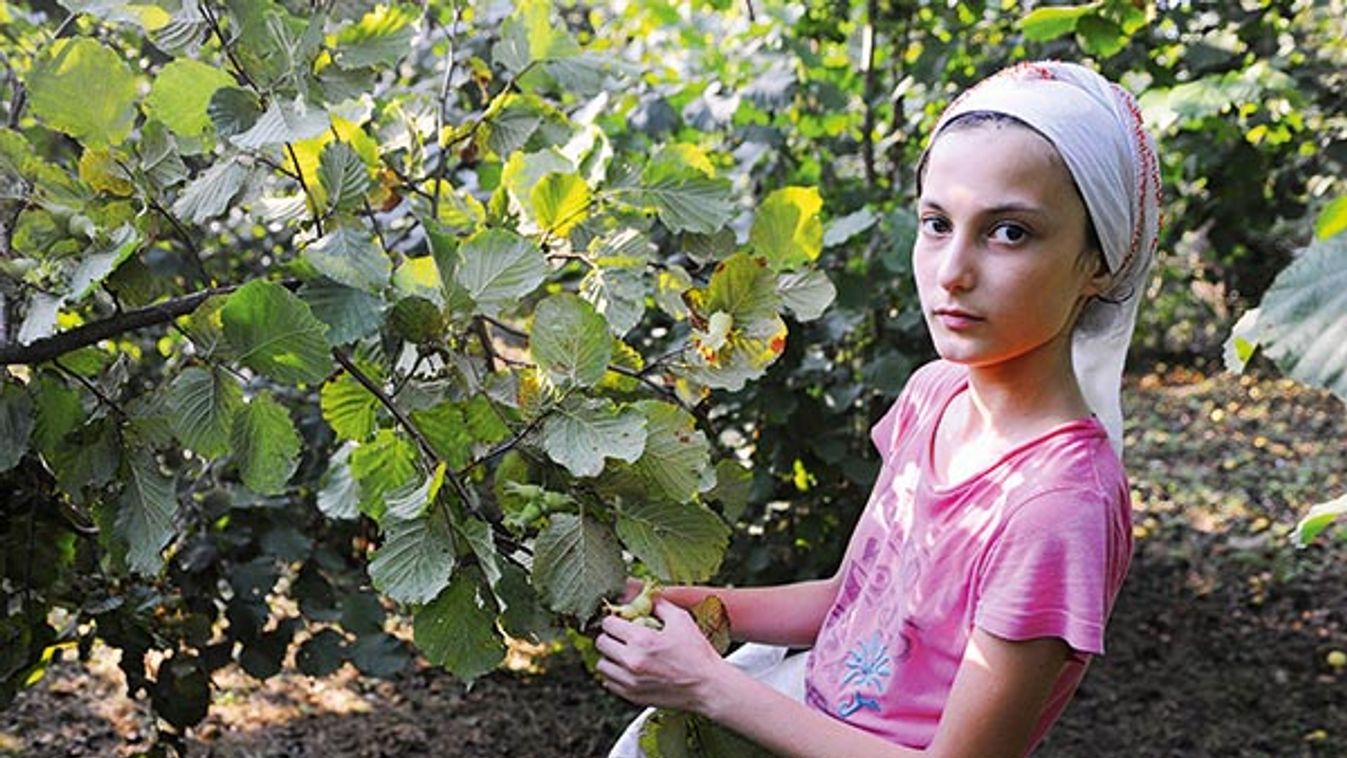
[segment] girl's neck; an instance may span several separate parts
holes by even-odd
[[[966,475],[982,469],[1007,451],[1061,424],[1090,415],[1090,410],[1080,391],[1071,362],[1071,347],[1069,342],[1049,355],[1034,355],[992,366],[969,366],[968,371],[968,390],[952,400],[936,430],[935,467],[944,482],[961,481]]]

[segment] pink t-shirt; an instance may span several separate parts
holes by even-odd
[[[855,529],[842,570],[843,582],[811,653],[806,674],[806,702],[817,709],[906,747],[925,748],[932,741],[974,625],[1004,639],[1021,640],[1048,636],[1061,638],[1073,649],[1031,738],[1031,750],[1061,713],[1082,676],[1090,656],[1104,653],[1104,626],[1129,564],[1132,544],[1128,486],[1119,460],[1109,444],[1106,431],[1093,417],[1067,422],[1005,453],[998,461],[965,481],[941,485],[932,472],[931,449],[936,423],[952,399],[968,387],[965,368],[938,360],[917,371],[891,409],[871,430],[884,463],[869,501]]]

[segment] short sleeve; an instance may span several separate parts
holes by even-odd
[[[1098,655],[1104,653],[1104,629],[1130,549],[1118,532],[1119,508],[1100,492],[1074,488],[1044,492],[1025,502],[1012,513],[987,554],[978,577],[978,594],[974,619],[975,625],[999,637],[1015,640],[1057,636],[1079,653]]]
[[[882,459],[887,459],[899,440],[903,438],[917,421],[918,409],[932,400],[932,396],[949,384],[950,377],[958,374],[942,361],[937,360],[926,364],[916,370],[909,378],[899,396],[881,418],[871,428],[871,439]]]

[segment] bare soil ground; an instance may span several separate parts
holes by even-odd
[[[1144,756],[1347,756],[1347,670],[1330,666],[1328,652],[1347,649],[1347,540],[1335,537],[1298,551],[1287,542],[1289,528],[1308,505],[1347,491],[1347,412],[1338,400],[1279,380],[1211,376],[1161,368],[1128,383],[1128,462],[1134,493],[1137,546],[1133,566],[1111,623],[1107,655],[1094,663],[1072,705],[1036,755],[1042,758]],[[216,697],[209,718],[191,737],[191,755],[237,758],[264,756],[384,757],[403,756],[556,758],[601,755],[635,709],[605,695],[572,653],[546,659],[544,673],[497,672],[469,689],[433,668],[418,668],[389,682],[362,678],[347,667],[333,677],[314,681],[292,670],[261,683],[228,668],[216,676]],[[0,716],[0,756],[132,756],[145,749],[154,734],[147,703],[129,700],[111,652],[85,665],[62,663]]]

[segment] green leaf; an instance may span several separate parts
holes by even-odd
[[[184,370],[174,381],[170,389],[168,398],[174,434],[185,447],[208,459],[214,459],[228,452],[236,414],[243,407],[241,386],[233,377],[217,369],[191,367]]]
[[[445,335],[446,325],[443,315],[435,303],[423,297],[409,296],[400,299],[395,305],[389,316],[389,323],[397,335],[408,342],[425,345],[442,341]]]
[[[511,75],[519,75],[531,62],[569,57],[579,53],[578,47],[566,31],[565,25],[552,21],[550,0],[521,0],[515,4],[514,13],[501,24],[501,40],[492,49],[493,59]]]
[[[735,215],[736,210],[728,179],[709,177],[695,169],[666,161],[650,165],[644,172],[642,185],[635,192],[641,203],[655,209],[661,222],[673,232],[715,233]]]
[[[29,442],[34,426],[33,403],[25,389],[14,382],[0,382],[0,473],[15,467],[29,448]]]
[[[382,321],[383,300],[365,291],[323,280],[307,284],[298,291],[299,297],[309,305],[314,316],[328,326],[326,340],[330,346],[344,345],[372,334],[377,330]]]
[[[36,63],[27,81],[28,104],[33,114],[55,129],[70,135],[88,148],[120,145],[130,133],[136,116],[137,79],[119,53],[93,39],[77,37],[54,40]]]
[[[1035,9],[1021,20],[1020,25],[1026,39],[1032,41],[1044,41],[1051,40],[1069,33],[1075,30],[1078,22],[1082,17],[1091,13],[1097,6],[1097,2],[1086,5],[1076,6],[1042,7]]]
[[[1293,538],[1297,547],[1305,547],[1337,519],[1347,513],[1347,494],[1334,500],[1313,506],[1304,518],[1299,521],[1293,533]]]
[[[234,85],[234,79],[224,69],[190,59],[177,59],[166,64],[159,72],[145,102],[145,111],[150,118],[157,119],[179,136],[199,139],[213,123],[207,109],[217,89]]]
[[[333,59],[341,68],[354,69],[370,66],[389,66],[394,64],[412,49],[411,43],[417,32],[416,26],[420,18],[420,11],[412,6],[381,4],[364,15],[359,22],[340,31],[336,36]]]
[[[823,234],[820,216],[822,200],[817,188],[791,186],[772,191],[758,208],[750,232],[750,244],[756,253],[765,257],[774,270],[790,269],[817,260],[823,247]]]
[[[1260,312],[1260,308],[1252,308],[1241,315],[1233,327],[1223,346],[1223,357],[1226,370],[1233,373],[1242,373],[1258,347],[1258,321]]]
[[[1322,210],[1316,220],[1315,229],[1316,238],[1324,240],[1347,230],[1347,194],[1333,200]]]
[[[533,581],[550,608],[557,612],[587,618],[595,611],[601,598],[619,593],[624,586],[626,571],[618,541],[610,528],[594,519],[566,513],[553,515],[548,525],[539,534],[534,547]]]
[[[1328,239],[1316,241],[1300,253],[1292,263],[1279,273],[1263,297],[1257,323],[1258,340],[1268,356],[1294,379],[1331,390],[1342,398],[1347,399],[1347,236],[1339,235]]]
[[[529,346],[531,355],[553,384],[586,387],[595,385],[603,376],[612,353],[612,342],[607,323],[586,301],[571,293],[560,293],[548,297],[538,304],[530,333]]]
[[[303,258],[320,273],[338,283],[357,289],[376,292],[387,286],[392,270],[391,261],[375,244],[370,233],[362,227],[350,226],[340,226],[329,231],[304,251]]]
[[[94,246],[82,257],[79,265],[71,276],[69,295],[66,302],[72,304],[82,301],[138,249],[142,237],[130,223],[121,226],[109,234],[107,239],[100,244]]]
[[[671,583],[703,582],[710,578],[718,568],[728,545],[729,529],[717,515],[702,505],[693,503],[675,503],[637,500],[623,505],[619,511],[616,530],[624,545],[663,581]]]
[[[313,106],[300,99],[289,102],[274,100],[247,131],[229,138],[236,146],[246,149],[257,149],[312,139],[326,132],[331,127],[328,113]]]
[[[391,429],[380,429],[372,441],[361,445],[352,452],[350,465],[352,473],[360,485],[360,510],[376,519],[381,518],[385,508],[384,498],[389,493],[405,487],[416,475],[417,450],[412,443]]]
[[[331,519],[354,519],[359,516],[360,486],[352,474],[349,461],[355,446],[353,442],[346,442],[338,448],[329,461],[328,467],[320,479],[316,502],[319,511]]]
[[[392,520],[385,529],[383,545],[374,554],[369,566],[369,574],[375,587],[396,601],[408,603],[426,603],[433,599],[448,585],[455,563],[455,555],[452,534],[444,520],[434,515],[406,521]]]
[[[542,283],[548,272],[546,259],[534,243],[509,231],[498,229],[490,229],[472,236],[459,247],[461,262],[455,274],[456,280],[468,293],[482,314],[493,316],[503,307],[530,293]]]
[[[148,576],[156,575],[162,567],[161,552],[174,535],[173,520],[178,505],[173,488],[173,481],[161,474],[153,454],[141,451],[127,461],[122,492],[117,504],[115,526],[118,538],[127,543],[127,563],[133,571]]]
[[[418,518],[433,505],[444,482],[448,464],[441,460],[436,466],[434,471],[419,484],[413,482],[387,495],[385,517],[400,520],[408,520]]]
[[[732,458],[725,458],[718,461],[715,468],[716,474],[716,484],[706,495],[706,499],[717,501],[721,504],[722,513],[727,523],[734,524],[739,520],[748,505],[752,490],[753,476],[751,471]]]
[[[380,632],[361,637],[350,648],[350,660],[361,673],[371,677],[388,678],[400,672],[411,662],[412,658],[404,642],[385,632]]]
[[[642,454],[645,443],[645,417],[636,409],[619,411],[613,401],[605,398],[586,398],[580,401],[565,404],[545,420],[542,431],[542,447],[552,460],[565,467],[576,477],[592,477],[602,473],[605,458],[616,458],[629,463],[635,462]]]
[[[217,162],[186,186],[172,206],[173,213],[181,220],[195,224],[201,224],[227,210],[235,197],[243,187],[249,175],[249,171],[234,159],[227,159]]]
[[[320,406],[324,420],[331,426],[337,438],[362,442],[371,435],[375,427],[378,399],[350,374],[343,371],[339,376],[325,383],[320,393]]]
[[[549,173],[531,189],[529,196],[534,220],[545,232],[562,237],[569,235],[572,229],[588,217],[591,198],[590,189],[583,179],[572,173]]]
[[[296,664],[301,673],[313,677],[325,677],[335,672],[346,661],[345,640],[341,633],[333,629],[322,629],[300,646],[296,654]]]
[[[241,88],[228,86],[217,89],[212,95],[207,105],[207,114],[215,129],[217,136],[225,139],[248,132],[257,122],[263,113],[259,100],[253,93]]]
[[[157,121],[148,121],[142,127],[142,136],[140,148],[141,159],[140,164],[141,169],[155,186],[161,189],[169,188],[187,179],[189,171],[181,156],[175,139],[163,124]]]
[[[252,280],[229,296],[220,313],[226,338],[239,353],[239,362],[280,382],[289,383],[301,382],[318,383],[332,371],[332,361],[324,335],[328,327],[315,318],[307,305],[281,285],[261,280]]]
[[[710,466],[710,448],[704,434],[695,428],[695,419],[679,407],[659,401],[647,400],[635,404],[647,418],[647,436],[645,448],[641,457],[633,466],[636,473],[651,486],[651,496],[659,495],[676,502],[690,501],[702,488],[703,478]]]
[[[510,427],[502,418],[491,399],[481,393],[473,396],[463,407],[468,427],[475,441],[482,443],[492,444],[503,441],[511,435]]]
[[[508,156],[523,147],[528,140],[543,122],[543,118],[537,111],[521,102],[505,105],[488,123],[487,146],[499,156]],[[516,99],[518,95],[510,95]]]
[[[414,410],[411,415],[413,422],[427,438],[438,455],[456,469],[461,468],[468,463],[474,438],[468,426],[462,408],[456,403],[447,400],[428,409]]]
[[[717,266],[708,285],[703,311],[706,316],[722,311],[733,317],[735,323],[742,325],[775,318],[780,301],[776,277],[762,259],[751,257],[745,254],[735,254]]]
[[[528,203],[533,189],[549,174],[565,174],[574,172],[576,167],[573,161],[554,146],[546,149],[530,153],[516,153],[510,156],[501,172],[501,182],[522,205]]]
[[[505,647],[495,628],[495,613],[481,597],[476,583],[461,571],[449,586],[431,603],[417,610],[414,616],[414,642],[431,664],[443,666],[456,676],[468,682],[494,670],[504,659]]]
[[[819,270],[809,270],[782,274],[778,280],[778,290],[783,304],[790,309],[798,321],[805,322],[819,318],[836,297],[836,289],[825,273]]]
[[[363,160],[350,145],[344,142],[333,141],[328,143],[321,154],[318,175],[321,184],[327,195],[329,210],[347,210],[360,207],[366,195],[373,183],[368,170]]]
[[[1083,48],[1088,54],[1102,58],[1112,57],[1125,48],[1130,38],[1116,22],[1096,15],[1087,15],[1079,19],[1075,30]]]
[[[31,440],[34,448],[39,452],[50,457],[52,453],[62,442],[66,435],[79,426],[85,416],[78,392],[49,375],[41,374],[29,385],[34,401],[35,420]]]
[[[829,248],[841,245],[857,235],[870,229],[879,221],[879,216],[870,207],[866,206],[857,211],[842,217],[834,219],[827,224],[823,236],[823,247]]]
[[[278,494],[283,492],[286,484],[297,468],[301,441],[286,409],[264,393],[252,399],[237,416],[231,433],[234,451],[242,481],[251,490],[259,494]]]
[[[588,271],[580,286],[581,295],[603,316],[614,336],[622,336],[638,325],[644,315],[646,288],[641,268],[631,267],[610,267],[598,265]]]

